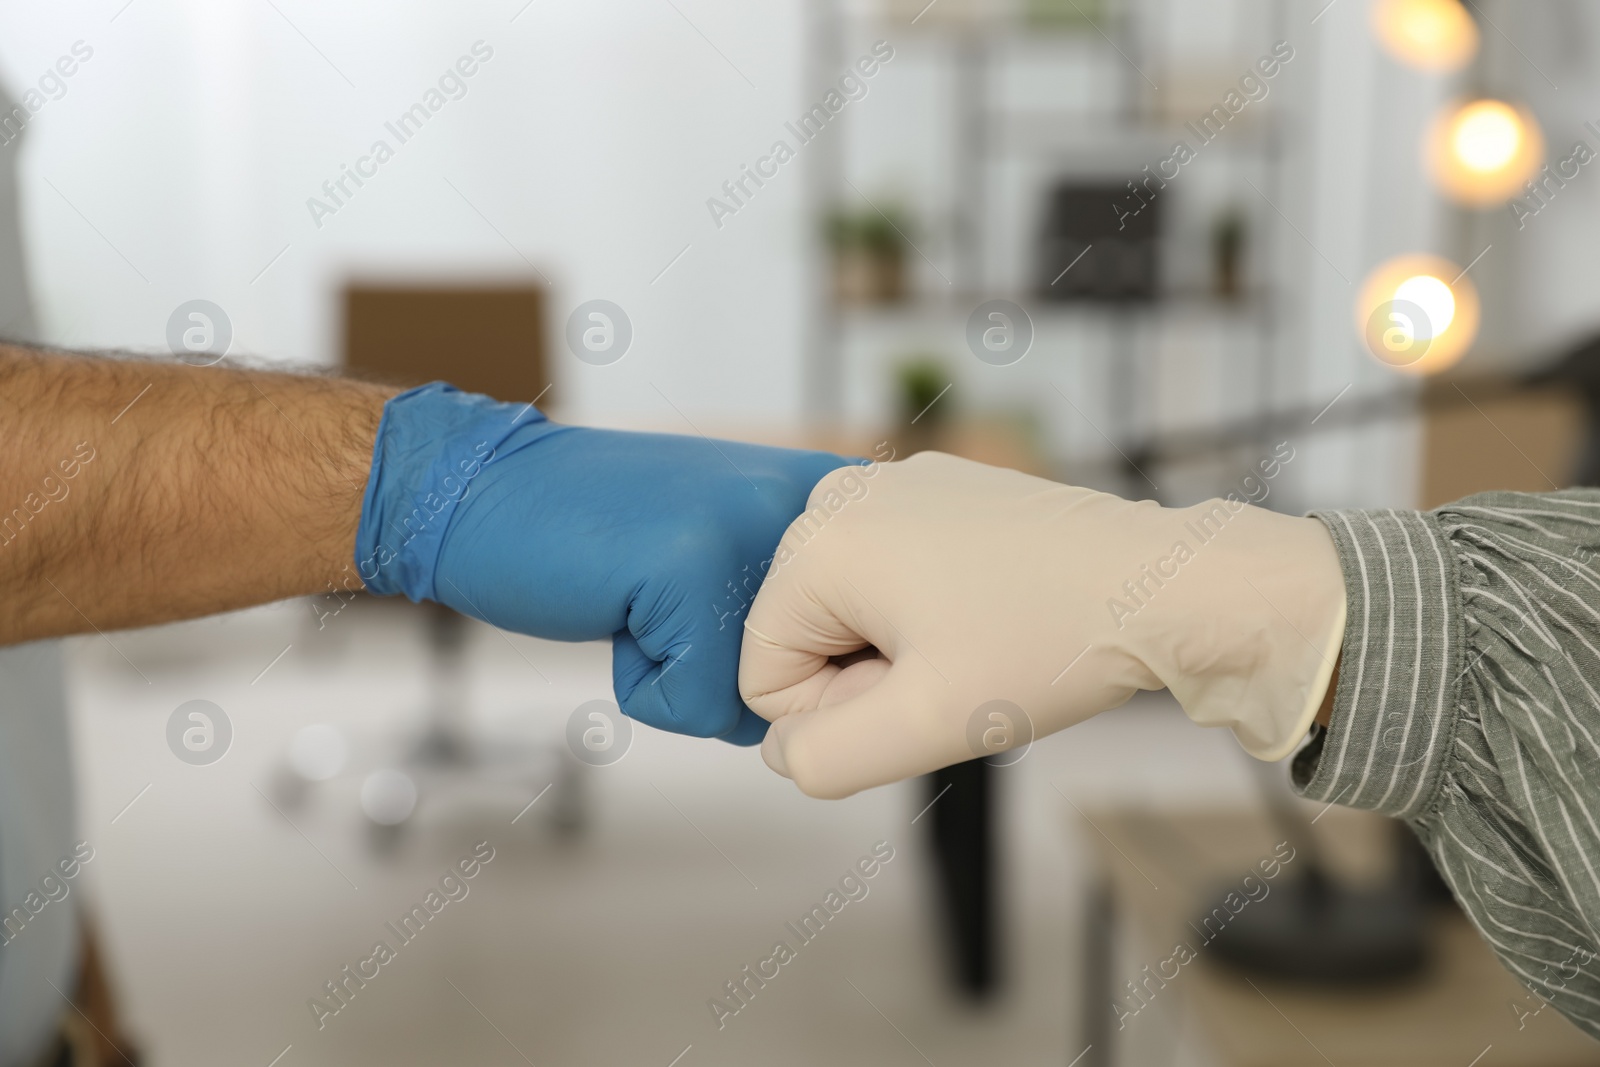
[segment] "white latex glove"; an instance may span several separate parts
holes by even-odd
[[[1344,635],[1345,593],[1336,550],[1322,524],[1221,499],[1177,510],[1061,484],[936,453],[923,453],[901,462],[833,471],[813,489],[806,512],[789,527],[746,622],[739,674],[741,696],[773,725],[761,749],[768,764],[814,797],[837,797],[1022,744],[1123,704],[1136,690],[1169,688],[1193,721],[1205,726],[1230,726],[1247,752],[1264,760],[1282,759],[1302,740],[1324,695]],[[1033,728],[993,729],[1011,718],[995,700],[1016,704]],[[836,659],[871,646],[877,656],[842,667]]]

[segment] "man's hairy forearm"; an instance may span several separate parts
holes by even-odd
[[[193,617],[319,591],[360,587],[350,566],[375,433],[391,389],[348,381],[251,371],[51,354],[0,345],[0,423],[6,444],[0,468],[0,645],[91,630],[110,630]]]

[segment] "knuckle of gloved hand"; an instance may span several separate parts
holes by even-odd
[[[881,473],[878,469],[852,464],[834,470],[823,476],[812,489],[807,501],[807,512],[814,513],[820,508],[832,516],[842,510],[846,504],[864,499],[869,493],[872,480]]]
[[[835,789],[825,788],[818,784],[801,782],[800,787],[802,792],[811,799],[822,800],[838,800],[847,798],[852,793]]]
[[[741,686],[740,695],[743,702],[754,713],[769,722],[776,722],[783,714],[783,709],[776,698],[759,687],[746,688]]]
[[[944,469],[961,466],[966,462],[951,454],[932,450],[924,450],[907,457],[895,465],[903,471],[919,472]]]
[[[847,786],[841,779],[835,766],[836,761],[828,759],[828,752],[816,750],[816,746],[808,744],[804,736],[790,730],[782,746],[788,772],[791,778],[804,794],[815,799],[829,800],[846,798],[857,791]]]
[[[739,715],[737,709],[711,709],[697,708],[694,712],[686,716],[679,716],[680,732],[688,736],[700,738],[714,738],[721,737],[733,731],[739,725]]]
[[[805,795],[814,799],[825,800],[842,799],[849,796],[854,791],[840,788],[840,784],[828,775],[815,773],[812,769],[797,770],[791,766],[794,781]]]

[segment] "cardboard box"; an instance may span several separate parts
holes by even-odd
[[[1479,380],[1456,389],[1452,381],[1429,382],[1424,399],[1421,494],[1420,507],[1432,508],[1477,492],[1492,490],[1547,492],[1570,485],[1585,428],[1585,412],[1580,396],[1563,388],[1517,389],[1508,384],[1498,389]]]

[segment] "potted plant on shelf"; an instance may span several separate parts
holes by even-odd
[[[838,301],[847,304],[885,304],[903,301],[907,295],[906,250],[911,224],[904,209],[891,205],[881,211],[871,207],[855,212],[839,209],[828,216],[827,236],[833,255],[834,288]]]
[[[1225,300],[1237,300],[1242,293],[1243,256],[1247,225],[1243,212],[1237,208],[1228,208],[1217,217],[1212,231],[1213,278],[1216,297]]]
[[[1070,30],[1098,27],[1104,16],[1102,0],[1026,0],[1024,7],[1027,24],[1037,29]]]
[[[899,407],[896,432],[904,456],[941,446],[953,412],[952,401],[944,395],[954,380],[945,361],[933,353],[914,352],[908,354],[896,368]]]

